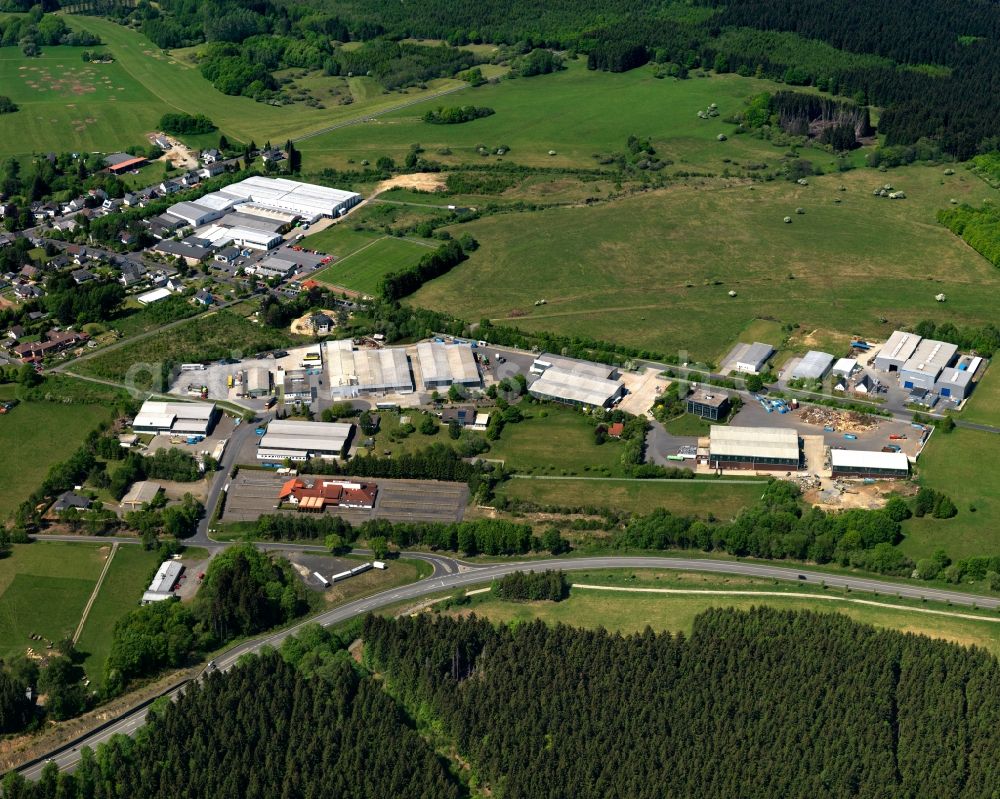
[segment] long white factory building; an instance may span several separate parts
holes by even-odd
[[[353,425],[348,423],[332,423],[283,420],[274,420],[269,423],[265,433],[258,444],[257,457],[258,461],[269,463],[278,463],[288,460],[295,462],[303,462],[312,457],[330,459],[341,457],[351,436]]]

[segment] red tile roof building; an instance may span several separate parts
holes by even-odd
[[[363,483],[339,480],[316,479],[313,483],[308,483],[298,478],[293,478],[284,483],[279,493],[279,502],[297,506],[299,510],[321,512],[330,507],[370,509],[374,507],[378,489],[376,483]]]

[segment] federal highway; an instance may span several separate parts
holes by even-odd
[[[923,599],[963,606],[996,609],[1000,606],[1000,599],[913,585],[746,562],[703,559],[645,556],[559,558],[483,565],[463,562],[441,555],[426,553],[403,553],[407,557],[420,557],[435,565],[432,576],[408,585],[392,589],[350,602],[304,620],[283,630],[238,644],[217,657],[206,669],[224,671],[232,668],[242,655],[257,652],[266,646],[276,647],[310,623],[334,626],[361,615],[401,603],[482,583],[518,570],[530,571],[561,569],[566,571],[651,568],[714,573],[755,577],[859,591],[919,600]],[[117,734],[131,735],[145,723],[148,704],[122,714],[119,718],[23,767],[19,772],[28,779],[37,780],[47,762],[53,762],[63,770],[73,770],[79,761],[81,747],[94,748]],[[172,697],[183,691],[187,681],[182,681],[165,695]],[[269,545],[268,548],[304,549],[298,545]]]

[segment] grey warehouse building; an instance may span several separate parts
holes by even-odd
[[[439,388],[446,388],[454,384],[470,387],[480,386],[481,379],[473,352],[470,346],[462,344],[446,344],[435,342],[422,342],[417,345],[416,349],[423,387],[428,390]]]
[[[932,391],[939,376],[945,368],[951,364],[957,353],[957,348],[955,344],[927,339],[923,339],[916,347],[913,354],[903,365],[900,369],[900,381],[903,388],[908,389],[922,389],[928,391]]]
[[[742,373],[758,374],[763,370],[764,366],[774,353],[774,349],[768,344],[760,342],[755,342],[751,344],[740,343],[735,356],[735,370]]]
[[[351,339],[324,342],[324,352],[329,385],[333,396],[343,398],[354,397],[365,394],[413,393],[414,385],[407,356],[403,348],[356,349]]]
[[[529,393],[536,398],[580,406],[599,407],[609,407],[625,395],[625,387],[617,377],[617,370],[610,366],[543,353],[532,363],[531,372],[540,375],[528,388]]]
[[[263,463],[280,463],[287,459],[296,462],[302,462],[311,457],[330,459],[341,457],[352,435],[353,425],[348,423],[305,422],[285,420],[274,420],[269,423],[266,432],[258,444],[257,459]]]
[[[792,378],[798,379],[821,380],[827,373],[835,361],[832,355],[819,351],[809,351],[801,358],[792,371]]]
[[[876,369],[886,372],[895,372],[900,370],[913,354],[921,340],[920,336],[915,334],[897,330],[893,332],[875,357],[873,364]]]
[[[709,464],[714,469],[739,469],[763,471],[798,471],[801,461],[799,439],[796,430],[789,428],[771,428],[737,427],[713,425],[710,431]]]

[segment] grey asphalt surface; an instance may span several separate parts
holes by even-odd
[[[216,658],[206,670],[229,670],[242,655],[258,651],[265,646],[276,647],[310,623],[333,626],[394,604],[485,582],[518,570],[529,571],[560,569],[567,571],[614,568],[654,568],[739,575],[856,590],[914,599],[925,599],[965,606],[993,609],[1000,607],[1000,600],[957,592],[762,564],[704,559],[635,556],[552,559],[485,565],[464,564],[450,558],[434,555],[441,562],[449,561],[450,572],[350,602],[298,623],[284,630],[239,644]],[[143,707],[124,714],[109,726],[51,753],[48,758],[62,770],[72,771],[80,760],[79,749],[85,746],[93,748],[117,734],[131,735],[144,724],[149,707]],[[20,770],[23,777],[37,780],[48,760],[43,760]],[[174,698],[184,687],[182,682],[167,695]]]

